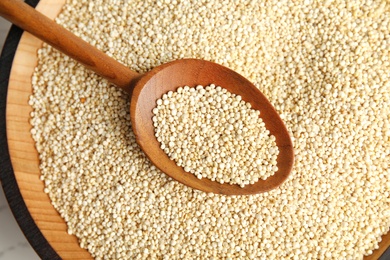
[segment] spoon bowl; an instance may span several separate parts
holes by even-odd
[[[291,139],[283,122],[273,107],[264,95],[249,81],[237,73],[225,67],[212,62],[196,59],[183,59],[170,62],[157,67],[143,75],[138,74],[102,52],[65,29],[20,0],[0,0],[0,15],[24,30],[29,32],[75,60],[81,63],[87,68],[105,78],[131,95],[130,112],[133,130],[135,134],[137,142],[148,158],[162,171],[174,179],[190,187],[207,192],[229,195],[246,195],[269,191],[281,185],[287,178],[291,171],[294,159],[293,149]],[[252,185],[247,185],[243,188],[237,185],[223,184],[205,178],[199,179],[194,175],[186,172],[165,154],[155,136],[152,111],[156,104],[157,99],[170,90],[174,91],[179,87],[215,84],[227,89],[231,93],[241,95],[243,100],[250,103],[253,108],[261,111],[261,117],[270,133],[276,137],[276,143],[279,149],[277,160],[278,171],[272,176],[265,180],[261,180]]]
[[[208,61],[196,59],[183,59],[167,63],[157,67],[142,76],[135,86],[131,100],[130,111],[133,130],[138,144],[155,166],[174,179],[190,187],[207,192],[229,195],[249,195],[268,191],[278,187],[287,179],[291,171],[294,159],[291,139],[283,122],[274,108],[264,95],[249,81],[237,73],[221,65]],[[213,84],[226,88],[229,92],[241,95],[243,100],[250,103],[254,109],[261,111],[261,117],[270,133],[276,137],[276,143],[279,149],[277,160],[278,171],[272,176],[264,180],[260,180],[252,185],[246,185],[243,189],[238,185],[224,184],[204,178],[199,179],[191,173],[186,172],[165,154],[156,138],[152,119],[153,115],[152,111],[156,106],[156,101],[169,91],[174,91],[179,87],[187,86],[194,87],[201,85],[205,86]]]

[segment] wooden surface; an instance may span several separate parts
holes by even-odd
[[[264,95],[250,82],[235,72],[225,67],[208,61],[193,59],[185,59],[171,62],[160,66],[145,74],[138,82],[133,93],[130,112],[133,130],[136,136],[137,142],[148,157],[157,167],[171,177],[188,186],[207,192],[229,195],[249,195],[269,191],[281,185],[288,177],[293,166],[294,154],[291,139],[284,124],[273,107]],[[279,149],[277,160],[278,171],[272,176],[264,180],[260,180],[252,185],[246,185],[243,189],[237,185],[223,184],[205,178],[199,179],[193,174],[186,172],[165,154],[156,138],[152,118],[152,111],[156,104],[156,100],[169,91],[174,91],[179,87],[187,86],[194,87],[201,85],[206,86],[212,83],[226,88],[229,92],[241,95],[243,100],[250,103],[253,108],[261,111],[261,117],[270,133],[276,137],[276,143]]]
[[[18,49],[15,58],[10,76],[9,88],[8,92],[6,121],[7,125],[7,136],[11,160],[18,186],[30,213],[36,224],[55,251],[64,259],[90,259],[91,257],[87,251],[79,247],[76,237],[67,234],[65,223],[52,206],[48,197],[43,191],[44,186],[42,182],[39,178],[40,174],[38,166],[39,165],[38,156],[34,146],[34,142],[31,137],[29,131],[31,127],[29,123],[29,115],[31,108],[28,104],[28,99],[31,92],[31,76],[36,63],[37,56],[36,51],[41,45],[40,41],[25,32],[22,38]],[[41,0],[37,9],[49,16],[54,17],[59,11],[65,0]],[[390,236],[388,233],[383,239],[380,250],[375,250],[373,255],[364,259],[378,259],[381,254],[390,244]],[[29,232],[25,228],[23,232]]]
[[[38,260],[40,259],[26,239],[17,223],[15,218],[12,213],[7,201],[4,192],[0,187],[0,255],[0,259],[4,260],[9,259],[21,259]],[[10,29],[11,25],[8,21],[0,17],[0,51],[3,46],[3,44]],[[1,84],[1,75],[5,74],[0,64],[0,92],[3,87]],[[0,162],[1,170],[4,166],[3,162]],[[0,127],[1,128],[0,132],[4,131],[5,133],[5,128]],[[0,98],[0,102],[1,103],[3,99]],[[0,59],[0,63],[2,63],[2,59]],[[2,93],[0,93],[1,98]],[[1,153],[0,158],[2,158]],[[5,105],[5,99],[4,102]]]
[[[36,224],[50,244],[62,259],[91,259],[90,254],[85,250],[80,248],[76,237],[67,234],[67,228],[65,223],[51,204],[48,195],[43,192],[44,186],[43,182],[39,179],[40,175],[38,155],[35,146],[34,142],[30,134],[31,125],[29,123],[30,113],[32,109],[28,104],[28,99],[32,92],[31,81],[32,74],[37,62],[37,49],[42,46],[42,42],[28,33],[24,33],[22,37],[14,59],[9,82],[7,101],[6,117],[7,123],[7,136],[10,156],[15,175],[21,194],[32,217]],[[66,0],[41,0],[36,9],[43,13],[53,19],[57,14]]]

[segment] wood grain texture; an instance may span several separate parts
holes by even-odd
[[[144,75],[136,84],[131,101],[131,107],[130,112],[133,129],[137,142],[153,164],[169,176],[186,185],[202,191],[228,195],[249,195],[268,191],[278,187],[287,179],[292,169],[294,158],[294,153],[291,139],[283,122],[273,107],[264,95],[249,81],[237,73],[223,66],[207,61],[195,59],[182,59],[158,66]],[[278,171],[272,176],[264,180],[260,180],[252,185],[247,185],[243,188],[237,185],[223,184],[205,178],[199,179],[193,174],[186,172],[165,154],[156,138],[152,118],[152,111],[156,104],[157,99],[169,91],[174,91],[179,87],[187,86],[194,87],[201,85],[206,86],[213,83],[227,89],[229,92],[241,95],[243,100],[250,103],[254,109],[261,111],[261,117],[270,133],[276,137],[276,143],[279,149],[277,160]]]
[[[51,204],[49,198],[43,191],[44,186],[42,181],[40,181],[39,162],[38,155],[34,147],[34,143],[29,132],[31,128],[29,121],[31,108],[28,104],[28,98],[32,91],[31,84],[31,76],[37,61],[36,50],[41,46],[42,42],[33,37],[29,33],[24,33],[17,51],[10,76],[7,100],[7,112],[6,116],[7,130],[7,137],[12,164],[19,189],[22,195],[30,213],[36,224],[50,244],[62,259],[91,259],[90,254],[85,250],[79,247],[76,236],[67,235],[66,228],[66,224]],[[55,17],[66,0],[41,0],[37,9],[51,18]],[[384,236],[379,249],[374,251],[373,255],[364,258],[367,260],[377,259],[390,244],[390,233]]]
[[[13,63],[9,81],[6,112],[7,138],[12,165],[19,189],[27,207],[33,219],[45,238],[62,259],[92,259],[91,255],[79,246],[77,238],[72,235],[68,235],[66,224],[52,205],[48,196],[43,192],[44,184],[40,179],[39,162],[38,154],[35,148],[35,143],[31,136],[30,132],[31,126],[29,122],[30,116],[32,109],[28,104],[29,97],[32,93],[31,79],[33,71],[37,63],[37,51],[42,45],[42,41],[28,33],[24,33],[20,41]],[[42,0],[37,7],[38,10],[46,15],[50,18],[56,17],[64,4],[65,0]]]

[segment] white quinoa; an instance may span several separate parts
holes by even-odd
[[[277,163],[278,149],[275,136],[270,134],[260,116],[260,111],[251,108],[251,104],[242,100],[241,96],[230,92],[220,86],[212,84],[205,87],[200,85],[193,87],[186,86],[180,87],[175,91],[170,91],[156,101],[156,106],[153,110],[153,122],[155,129],[155,135],[165,153],[187,172],[194,174],[199,179],[206,178],[221,183],[236,184],[243,188],[247,185],[256,183],[260,179],[264,180],[273,175],[278,170]]]
[[[33,78],[32,113],[32,132],[40,156],[42,177],[53,204],[67,223],[69,232],[79,238],[81,247],[85,248],[97,259],[360,259],[377,248],[381,235],[388,231],[390,224],[390,153],[390,5],[384,1],[224,1],[172,0],[161,1],[69,0],[57,21],[61,24],[136,71],[144,72],[162,63],[185,57],[206,59],[225,65],[247,77],[267,96],[281,116],[292,135],[296,157],[292,175],[281,187],[264,194],[249,196],[221,196],[193,190],[171,179],[151,165],[137,145],[131,129],[129,111],[129,96],[48,46],[44,46],[39,52],[39,61]]]

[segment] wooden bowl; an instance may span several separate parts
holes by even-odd
[[[51,204],[48,195],[43,192],[44,185],[40,178],[39,161],[34,142],[30,134],[31,125],[29,123],[30,113],[32,109],[28,104],[28,99],[32,92],[31,77],[37,62],[37,49],[42,45],[41,41],[13,26],[4,47],[0,63],[1,116],[0,121],[0,153],[1,163],[0,176],[5,194],[16,219],[27,238],[40,257],[44,259],[88,259],[92,258],[87,250],[80,248],[76,236],[67,234],[67,225]],[[57,16],[65,0],[41,0],[37,6],[38,0],[26,1],[52,19]],[[383,237],[380,246],[372,255],[364,258],[365,260],[378,259],[390,245],[390,232]]]

